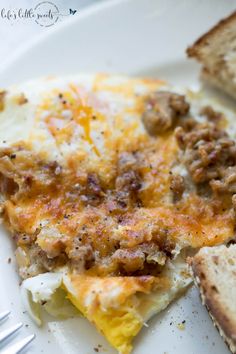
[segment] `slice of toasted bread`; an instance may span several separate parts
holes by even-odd
[[[215,86],[221,89],[236,99],[236,11],[228,17],[222,20],[208,32],[201,37],[191,46],[187,50],[188,56],[196,59],[203,65],[202,72],[202,77]]]
[[[232,352],[236,354],[236,245],[232,245],[228,247],[224,246],[210,247],[204,247],[192,258],[188,260],[191,267],[195,282],[195,284],[199,287],[202,301],[206,306],[213,321],[222,336]]]

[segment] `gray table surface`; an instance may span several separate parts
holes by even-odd
[[[8,60],[14,52],[18,50],[21,46],[41,33],[49,31],[51,27],[42,26],[36,23],[33,17],[22,17],[26,9],[28,12],[31,8],[34,14],[36,5],[46,1],[42,0],[0,0],[0,64]],[[79,16],[82,9],[92,4],[101,1],[99,0],[47,0],[54,4],[58,8],[60,15],[57,22],[52,26],[55,26],[62,21],[68,21],[73,16]],[[44,4],[43,6],[46,10],[47,6],[50,10],[51,5]],[[74,15],[71,13],[75,11]],[[19,16],[19,10],[21,11]]]

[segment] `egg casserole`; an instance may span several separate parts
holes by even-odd
[[[29,311],[37,323],[42,324],[37,306],[42,303],[46,309],[58,289],[64,292],[66,297],[107,339],[122,354],[129,354],[132,349],[132,340],[151,316],[162,310],[192,282],[185,261],[186,255],[200,247],[226,243],[234,238],[236,194],[236,148],[234,140],[233,115],[229,110],[219,113],[220,105],[214,101],[214,110],[200,93],[176,93],[164,82],[154,79],[138,79],[102,74],[55,78],[50,77],[29,82],[0,92],[0,183],[2,220],[16,243],[16,256],[20,275],[23,279],[22,292]]]

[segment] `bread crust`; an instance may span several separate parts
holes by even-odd
[[[202,58],[201,53],[201,48],[208,44],[208,41],[213,39],[212,38],[220,33],[221,33],[225,26],[227,26],[236,21],[236,12],[235,10],[232,14],[225,18],[221,20],[212,28],[206,33],[196,40],[193,45],[189,46],[186,50],[188,57],[193,57],[197,59],[200,62]]]
[[[229,81],[227,86],[219,77],[218,77],[211,75],[207,68],[203,67],[201,72],[200,77],[201,79],[214,87],[222,92],[222,85],[224,85],[224,93],[229,95],[232,98],[236,100],[236,92],[235,92],[233,84],[230,82]]]
[[[195,285],[199,288],[202,302],[206,307],[212,319],[214,324],[219,331],[224,340],[229,347],[232,353],[236,353],[236,318],[230,317],[228,312],[225,309],[222,303],[221,298],[213,279],[212,280],[208,273],[209,261],[210,257],[215,257],[208,255],[210,256],[203,255],[201,250],[197,255],[187,260],[191,268],[192,274],[194,278]],[[214,260],[211,259],[210,262]]]

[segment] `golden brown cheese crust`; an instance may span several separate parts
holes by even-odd
[[[176,204],[171,201],[158,206],[152,206],[158,201],[157,196],[162,196],[162,190],[155,190],[155,182],[148,186],[148,191],[140,191],[143,178],[137,178],[134,173],[130,176],[118,175],[113,187],[106,187],[105,181],[100,181],[98,176],[94,174],[88,174],[86,178],[81,178],[55,173],[58,166],[44,166],[44,172],[40,164],[40,172],[36,170],[31,176],[28,171],[23,177],[14,177],[15,181],[20,180],[23,186],[19,191],[5,202],[5,219],[13,233],[18,245],[24,248],[29,248],[36,243],[47,256],[58,264],[58,257],[62,257],[60,264],[66,261],[71,263],[72,267],[80,271],[85,268],[96,274],[155,274],[160,271],[155,261],[155,257],[159,257],[165,263],[166,255],[170,256],[177,244],[184,243],[193,247],[221,243],[232,231],[232,217],[228,211],[221,212],[222,205],[213,200],[206,202],[194,194]],[[122,189],[116,187],[119,178],[124,178]],[[14,164],[16,166],[20,153],[15,150]],[[47,220],[47,225],[42,225],[40,220]],[[6,156],[0,162],[0,166],[4,165]],[[167,179],[168,185],[164,188],[171,188]],[[155,195],[155,201],[150,199]],[[214,218],[214,227],[211,225]]]
[[[47,112],[43,122],[54,139],[62,156],[64,156],[63,143],[70,145],[80,128],[86,146],[91,147],[89,153],[79,148],[72,154],[68,154],[62,163],[55,161],[48,162],[44,155],[33,151],[29,142],[22,142],[0,150],[1,191],[5,197],[3,217],[18,246],[17,257],[23,277],[28,277],[67,264],[76,272],[102,276],[139,276],[148,275],[157,276],[168,258],[172,258],[179,249],[186,247],[198,247],[223,243],[233,236],[234,223],[231,196],[225,198],[218,194],[212,194],[207,184],[206,190],[202,195],[197,185],[191,180],[191,170],[188,174],[184,188],[177,199],[173,187],[173,170],[176,166],[185,164],[183,152],[174,132],[178,125],[184,126],[189,108],[182,95],[181,102],[185,108],[181,109],[178,102],[178,116],[172,126],[154,136],[143,128],[142,118],[146,108],[147,94],[135,95],[132,80],[130,85],[116,86],[110,87],[112,92],[126,92],[126,98],[134,100],[134,104],[115,116],[113,128],[116,134],[112,134],[109,115],[112,111],[108,103],[94,94],[105,88],[99,80],[94,83],[94,91],[88,95],[81,88],[71,85],[70,90],[65,92],[54,90],[44,100],[38,110],[36,122],[42,109]],[[101,128],[100,134],[106,153],[101,153],[101,144],[95,144],[96,137],[94,131]],[[151,94],[161,83],[154,82],[148,83]],[[155,105],[155,113],[162,104],[158,99]],[[130,114],[136,114],[136,120],[130,120]],[[67,112],[66,118],[62,116],[62,110]]]

